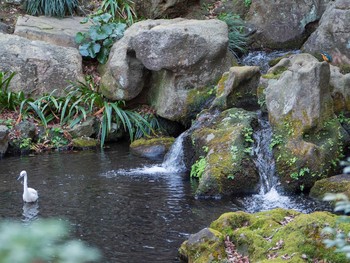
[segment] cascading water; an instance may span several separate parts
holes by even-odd
[[[272,129],[267,119],[263,116],[261,112],[258,112],[258,118],[259,128],[253,133],[254,142],[253,149],[255,161],[254,161],[259,172],[260,180],[260,188],[259,193],[251,196],[245,197],[241,200],[242,205],[247,212],[255,212],[263,210],[269,210],[275,208],[295,209],[303,212],[307,212],[304,206],[303,209],[300,201],[283,195],[278,192],[277,187],[279,184],[279,180],[275,173],[275,163],[272,150],[270,147],[270,143],[272,138]]]
[[[259,129],[253,134],[254,142],[253,150],[255,158],[254,162],[259,172],[260,178],[260,189],[259,194],[263,195],[270,191],[272,187],[277,184],[277,177],[274,175],[275,171],[275,163],[273,153],[270,148],[270,144],[272,136],[272,130],[268,120],[264,119],[259,111],[258,116]]]
[[[186,166],[184,161],[183,144],[183,140],[186,134],[186,132],[184,132],[176,139],[169,151],[166,155],[163,162],[161,166],[167,171],[170,172],[182,172],[186,170]]]
[[[284,56],[284,55],[289,54],[296,54],[301,52],[298,50],[291,50],[289,51],[276,51],[272,52],[260,51],[253,51],[244,56],[240,59],[240,63],[244,65],[253,66],[259,66],[262,73],[266,73],[269,68],[269,66],[268,62],[273,59]]]

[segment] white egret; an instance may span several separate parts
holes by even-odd
[[[38,194],[36,190],[27,186],[27,173],[26,171],[22,171],[19,176],[17,180],[24,178],[24,184],[23,182],[24,187],[23,196],[23,201],[28,203],[37,201],[38,197]]]

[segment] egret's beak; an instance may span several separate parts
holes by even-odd
[[[23,177],[20,176],[16,179],[19,180]]]

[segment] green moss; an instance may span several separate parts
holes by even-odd
[[[218,82],[217,87],[217,97],[219,97],[223,95],[225,90],[225,84],[230,74],[230,72],[227,72],[223,73],[223,74],[221,78]]]
[[[309,260],[322,259],[327,259],[333,262],[346,262],[344,255],[334,253],[332,249],[326,249],[322,242],[325,237],[322,233],[322,229],[327,226],[334,226],[336,221],[336,216],[327,212],[317,212],[310,214],[303,214],[293,210],[276,209],[268,211],[260,212],[255,214],[251,214],[240,212],[225,213],[212,223],[210,227],[217,230],[225,235],[229,235],[235,244],[239,252],[243,254],[249,254],[250,262],[306,262],[302,257],[303,254],[307,256]],[[288,255],[293,257],[290,261],[285,261],[280,257],[284,255]],[[341,229],[348,231],[350,229],[350,225],[340,225]],[[275,252],[277,256],[275,259],[268,259],[269,254],[271,257]]]
[[[186,110],[185,116],[186,116],[190,119],[195,119],[196,115],[202,110],[209,100],[210,100],[215,97],[214,87],[201,87],[203,88],[193,89],[189,90],[187,94],[186,105],[187,105]]]
[[[196,157],[204,156],[207,164],[199,185],[196,192],[197,195],[229,195],[233,193],[239,194],[243,191],[250,192],[254,192],[255,186],[258,182],[259,178],[255,166],[252,161],[249,153],[252,141],[250,137],[252,130],[251,124],[256,117],[254,113],[239,109],[230,109],[223,112],[217,118],[212,126],[202,128],[195,130],[192,134],[192,140],[195,149],[203,149],[204,145],[208,151],[197,150]]]
[[[339,66],[340,70],[341,73],[345,75],[346,74],[350,73],[350,64],[343,64]]]
[[[158,137],[156,138],[143,138],[135,140],[130,144],[130,147],[134,148],[142,146],[151,146],[155,145],[160,144],[164,145],[168,150],[174,142],[175,140],[175,138],[171,137]]]
[[[350,180],[349,176],[345,175],[338,175],[338,176],[327,178],[320,180],[317,181],[311,189],[310,194],[313,198],[323,199],[326,193],[343,193],[347,195],[348,196],[350,196]]]
[[[190,236],[189,240],[183,242],[179,250],[179,253],[184,260],[185,261],[196,263],[207,263],[208,261],[213,262],[218,262],[219,259],[225,257],[225,248],[220,244],[223,244],[223,237],[220,232],[210,228],[207,228],[202,230],[198,233]]]
[[[98,146],[98,141],[94,139],[87,137],[82,137],[78,138],[74,138],[72,141],[73,143],[73,147],[78,148],[83,148],[81,149],[89,148],[93,148]]]

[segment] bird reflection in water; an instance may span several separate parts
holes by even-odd
[[[24,203],[23,208],[23,214],[22,214],[24,218],[21,220],[24,222],[30,222],[35,220],[38,219],[39,210],[39,206],[38,202],[34,202],[36,203]]]

